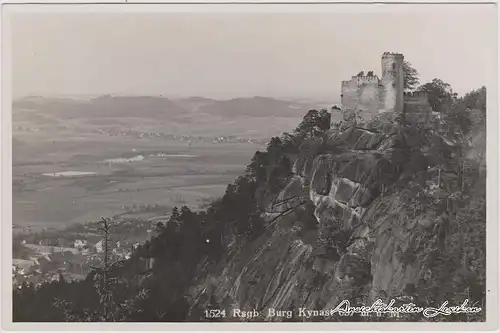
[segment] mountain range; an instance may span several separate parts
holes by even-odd
[[[48,98],[35,96],[22,98],[14,101],[13,106],[14,112],[24,109],[34,109],[56,115],[66,119],[94,117],[101,118],[128,117],[139,118],[168,119],[183,118],[195,115],[210,115],[228,118],[243,117],[302,117],[309,109],[318,109],[326,106],[322,103],[291,101],[258,96],[225,100],[218,100],[202,97],[193,97],[173,99],[160,96],[117,96],[105,95],[96,98],[81,100],[71,98],[49,97]]]

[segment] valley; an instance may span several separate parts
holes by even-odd
[[[197,97],[174,100],[157,97],[119,97],[104,96],[89,100],[31,97],[13,102],[13,233],[59,228],[76,223],[84,223],[127,211],[130,207],[144,205],[159,205],[170,207],[186,205],[196,207],[222,195],[227,184],[243,173],[245,166],[257,150],[262,149],[271,136],[281,134],[283,128],[292,130],[307,110],[308,105],[257,97],[219,101]],[[264,119],[260,113],[251,114],[252,110],[269,110],[274,117]]]

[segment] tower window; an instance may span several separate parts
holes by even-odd
[[[393,71],[396,67],[396,65],[394,62],[392,65],[392,66]]]

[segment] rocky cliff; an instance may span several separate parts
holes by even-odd
[[[269,317],[265,315],[268,309],[287,310],[302,308],[317,310],[334,308],[343,300],[350,300],[351,304],[368,305],[378,300],[409,300],[421,305],[437,301],[438,279],[443,279],[443,253],[450,250],[448,243],[465,204],[462,164],[456,162],[457,146],[432,129],[402,124],[386,116],[362,126],[352,124],[343,130],[330,130],[322,136],[305,140],[301,145],[293,167],[293,175],[274,201],[268,206],[264,215],[267,224],[265,233],[251,242],[232,246],[229,255],[213,270],[205,275],[191,291],[193,302],[191,313],[192,318],[199,316],[198,312],[215,302],[222,309],[258,310],[263,314],[258,320],[287,320],[281,316]],[[468,193],[481,193],[485,189],[478,185]],[[332,316],[322,320],[348,320]],[[354,317],[349,320],[363,320]]]

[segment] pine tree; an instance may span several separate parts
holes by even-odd
[[[141,290],[131,298],[126,300],[118,305],[114,296],[114,290],[116,286],[125,282],[122,278],[114,276],[112,272],[123,265],[123,260],[112,262],[110,256],[112,249],[111,229],[114,225],[110,218],[103,218],[99,223],[98,231],[101,233],[104,253],[103,256],[103,263],[101,267],[92,267],[91,277],[93,274],[94,286],[95,290],[100,298],[99,302],[102,307],[100,310],[90,310],[86,309],[78,311],[73,303],[66,300],[55,299],[55,306],[62,308],[67,321],[106,321],[124,321],[133,314],[141,311],[136,305],[142,300],[146,298],[147,290]]]

